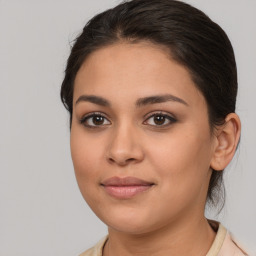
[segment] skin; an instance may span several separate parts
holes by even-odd
[[[172,60],[164,49],[145,42],[135,44],[120,43],[102,48],[92,53],[83,64],[78,72],[75,80],[73,106],[73,116],[71,130],[71,153],[78,184],[83,197],[98,217],[109,227],[109,238],[104,249],[104,256],[129,255],[152,255],[156,256],[167,255],[206,255],[214,239],[215,235],[204,216],[204,211],[208,186],[212,168],[222,170],[232,158],[239,138],[240,126],[239,119],[234,113],[227,117],[227,123],[213,134],[210,131],[206,100],[196,87],[186,69]],[[131,198],[125,199],[112,198],[100,184],[105,180],[114,176],[123,177],[131,176],[154,183],[150,189]],[[171,100],[159,103],[136,106],[136,101],[141,98],[170,94],[180,99],[179,101]],[[101,97],[108,101],[111,106],[104,106],[85,100],[81,100],[81,95],[91,95]],[[99,124],[92,118],[88,118],[81,123],[81,119],[95,112],[104,114],[103,122]],[[171,121],[166,117],[163,124],[156,125],[153,115],[160,114],[164,114],[171,117]]]

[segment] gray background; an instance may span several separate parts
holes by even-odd
[[[106,234],[106,227],[94,215],[83,200],[77,187],[70,155],[69,140],[68,116],[58,97],[66,61],[70,48],[69,44],[81,30],[87,20],[95,14],[120,2],[116,0],[74,0],[37,1],[27,0],[0,0],[0,115],[1,119],[0,132],[0,252],[0,256],[46,256],[67,256],[76,255],[93,244]],[[255,102],[256,88],[256,18],[255,14],[256,6],[255,0],[187,0],[192,4],[206,12],[211,18],[222,26],[229,36],[235,49],[239,73],[239,91],[237,109],[242,121],[242,137],[238,153],[225,174],[227,193],[226,207],[218,217],[236,236],[242,243],[255,250],[256,246],[256,174],[255,161],[256,127]],[[210,210],[208,216],[215,218]]]

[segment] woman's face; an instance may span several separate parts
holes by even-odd
[[[189,220],[195,217],[202,217],[204,209],[210,175],[210,167],[214,149],[215,137],[211,136],[208,118],[206,101],[193,82],[187,70],[169,58],[164,50],[150,44],[143,43],[133,44],[120,43],[97,50],[86,59],[76,76],[74,89],[73,114],[71,133],[71,152],[77,181],[83,197],[98,217],[112,229],[132,234],[139,234],[170,226],[180,220]]]

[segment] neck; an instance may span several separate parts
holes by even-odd
[[[216,235],[210,226],[206,218],[204,216],[200,219],[196,219],[190,218],[190,219],[177,224],[175,220],[175,224],[171,224],[160,229],[150,232],[142,234],[128,234],[114,230],[109,227],[109,238],[104,249],[104,256],[115,256],[119,255],[126,256],[137,255],[144,256],[148,255],[157,256],[169,255],[178,256],[183,256],[187,255],[194,256],[206,255],[210,248]]]

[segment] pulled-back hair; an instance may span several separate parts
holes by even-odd
[[[73,100],[74,81],[77,73],[82,64],[91,53],[103,47],[121,42],[134,43],[147,41],[160,46],[164,46],[173,60],[182,65],[188,70],[196,86],[206,99],[208,110],[209,122],[212,134],[216,126],[225,123],[225,117],[230,113],[235,112],[237,89],[237,74],[235,58],[232,46],[225,32],[207,16],[201,11],[183,2],[174,0],[133,0],[131,1],[125,1],[113,8],[103,12],[92,18],[85,26],[82,32],[76,39],[68,59],[64,78],[61,89],[61,99],[64,105],[70,114],[70,128],[72,123]],[[221,208],[224,203],[224,198],[223,171],[218,171],[212,170],[207,197],[208,201],[214,205],[221,204]]]

